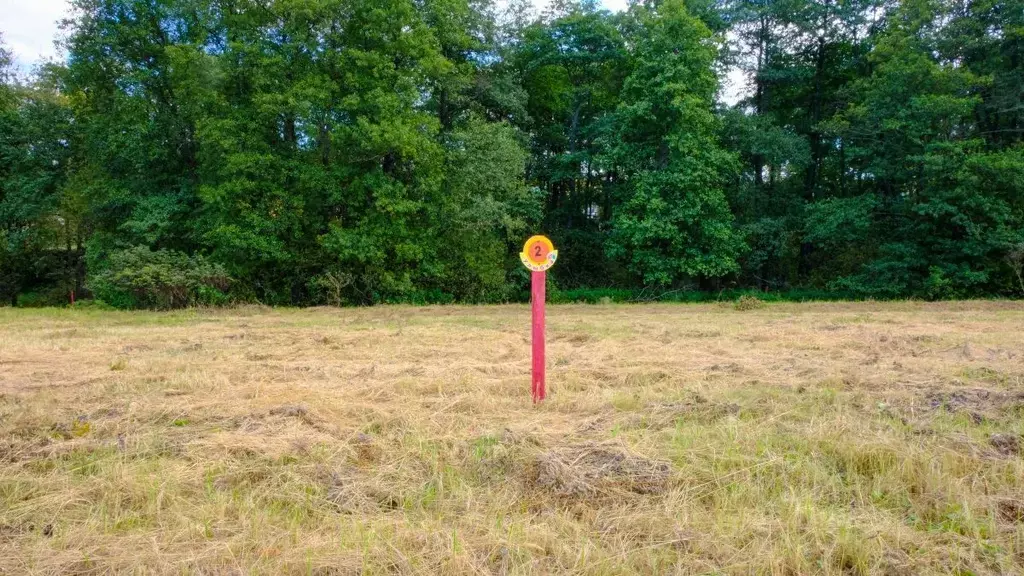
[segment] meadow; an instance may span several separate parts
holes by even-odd
[[[1011,302],[903,303],[731,305],[567,305],[548,308],[549,401],[531,405],[528,306],[193,310],[170,313],[0,309],[0,574],[884,574],[1018,574],[1024,572],[1024,304]]]

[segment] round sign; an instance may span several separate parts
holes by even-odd
[[[539,272],[548,270],[557,262],[558,252],[548,238],[539,235],[531,238],[525,243],[523,251],[520,255],[523,264],[530,270]]]

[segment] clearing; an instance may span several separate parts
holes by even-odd
[[[527,306],[280,310],[257,308],[167,313],[0,309],[0,574],[662,574],[666,573],[1003,574],[1024,573],[1024,304],[1011,302],[773,305],[740,312],[731,305],[561,306],[548,308],[550,400],[536,409],[529,401],[529,310]]]

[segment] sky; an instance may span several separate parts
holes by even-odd
[[[0,31],[8,48],[13,52],[16,65],[24,73],[28,73],[34,65],[58,56],[54,41],[58,32],[58,21],[67,16],[69,9],[68,0],[0,0]],[[744,79],[734,71],[724,81],[723,97],[726,102],[733,103],[739,98]],[[625,9],[628,0],[603,0],[604,7],[616,11]],[[549,0],[533,0],[540,10],[548,4]]]
[[[57,22],[68,13],[68,0],[0,0],[0,28],[6,45],[13,53],[16,63],[23,71],[27,71],[35,64],[57,55],[53,41],[57,33]]]

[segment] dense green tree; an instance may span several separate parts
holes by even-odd
[[[14,79],[12,59],[0,43],[0,295],[5,301],[16,302],[19,293],[38,292],[36,300],[41,303],[56,304],[68,301],[70,293],[81,285],[80,252],[82,236],[80,207],[65,189],[70,167],[72,134],[72,115],[67,99],[55,91],[53,70],[41,70],[35,83],[20,84]]]
[[[817,266],[830,257],[816,252],[803,239],[805,208],[817,202],[849,194],[851,174],[846,157],[847,141],[833,133],[826,133],[826,125],[849,104],[850,84],[865,73],[878,13],[884,13],[883,3],[864,0],[837,2],[830,0],[800,0],[788,2],[762,2],[754,0],[736,0],[725,5],[733,26],[731,58],[750,80],[749,95],[725,116],[726,136],[731,148],[739,153],[744,165],[743,176],[731,187],[731,198],[738,223],[751,249],[744,261],[744,281],[765,288],[781,288],[816,281]]]
[[[509,286],[516,286],[515,277],[525,282],[525,272],[516,255],[524,237],[529,235],[542,216],[542,198],[526,185],[525,172],[527,154],[512,126],[473,119],[449,137],[447,144],[446,177],[441,201],[434,207],[440,243],[437,267],[432,284],[440,291],[468,301],[493,301],[508,298]]]
[[[942,57],[940,49],[943,5],[929,0],[909,0],[893,13],[871,56],[872,74],[856,83],[856,100],[839,118],[834,129],[851,143],[848,161],[864,182],[864,193],[839,202],[821,203],[810,212],[808,238],[827,247],[831,255],[842,254],[841,261],[862,265],[854,274],[840,277],[837,284],[889,297],[908,293],[937,298],[1005,290],[1012,284],[1000,265],[1010,248],[1020,242],[1024,233],[1024,182],[1019,178],[1024,164],[1021,147],[987,152],[977,124],[977,111],[982,102],[979,94],[989,81]],[[855,237],[839,229],[850,226],[861,232]],[[844,235],[848,242],[838,245]]]
[[[633,71],[625,81],[621,103],[616,115],[616,142],[611,152],[624,180],[621,206],[615,217],[610,250],[613,256],[625,256],[629,268],[641,277],[645,284],[672,285],[682,280],[719,277],[737,270],[736,260],[742,245],[731,224],[732,219],[722,185],[734,165],[733,157],[717,144],[713,101],[718,85],[712,66],[717,50],[710,31],[700,20],[690,14],[682,0],[666,0],[650,7],[635,4],[630,15],[638,21],[634,36],[630,40],[635,46]]]
[[[82,123],[83,142],[98,184],[91,188],[97,235],[90,246],[101,250],[138,244],[187,250],[196,248],[190,223],[197,205],[198,174],[196,116],[202,105],[181,87],[188,56],[185,46],[206,44],[208,36],[198,4],[142,1],[77,0],[74,5],[79,15],[66,29],[69,60],[63,91],[83,95],[77,121]]]
[[[942,15],[946,23],[937,31],[936,48],[948,61],[967,68],[974,74],[989,79],[976,93],[982,98],[977,111],[978,135],[985,139],[987,146],[998,148],[1014,147],[1024,139],[1024,4],[1019,0],[958,0],[946,3]]]
[[[612,129],[613,113],[618,105],[623,82],[629,71],[629,56],[621,30],[621,17],[598,9],[595,2],[567,1],[551,4],[544,20],[540,20],[525,28],[509,58],[528,95],[527,109],[528,121],[519,124],[530,137],[532,154],[528,178],[547,194],[544,230],[553,237],[566,257],[555,273],[567,285],[584,285],[607,281],[609,270],[605,263],[604,248],[614,208],[613,196],[617,175],[606,154]]]
[[[503,113],[489,85],[501,85],[501,75],[491,74],[486,63],[495,46],[490,4],[463,0],[365,2],[349,0],[326,2],[138,2],[115,0],[84,0],[77,5],[82,15],[69,28],[67,89],[84,93],[87,145],[96,149],[89,203],[98,227],[89,244],[91,271],[102,274],[115,253],[137,246],[205,255],[227,268],[236,297],[279,303],[316,301],[373,302],[405,297],[440,286],[461,287],[446,293],[461,296],[504,293],[505,257],[495,259],[483,289],[449,275],[458,262],[484,261],[474,250],[497,241],[505,247],[508,231],[495,220],[487,238],[456,253],[445,225],[465,219],[451,210],[473,211],[481,199],[506,198],[509,188],[525,189],[521,174],[500,166],[488,188],[472,190],[458,202],[449,201],[465,168],[451,169],[450,155],[470,162],[454,144],[479,128],[474,113],[498,121]],[[522,165],[518,141],[499,131],[496,146]],[[492,290],[497,276],[503,290]]]
[[[19,129],[18,104],[13,83],[13,58],[0,37],[0,301],[16,303],[26,267],[22,254],[24,241],[20,238],[21,220],[18,216],[19,209],[15,205],[16,190],[14,189],[15,165],[21,154],[16,137]]]
[[[1021,0],[786,0],[637,0],[623,14],[604,11],[596,0],[556,0],[538,15],[527,0],[74,0],[74,16],[63,27],[67,59],[15,79],[10,54],[0,49],[0,300],[57,304],[89,290],[121,307],[166,307],[248,300],[277,304],[491,301],[519,298],[530,278],[515,257],[523,238],[538,231],[552,235],[563,255],[551,278],[559,287],[746,287],[769,290],[810,287],[884,296],[943,298],[982,295],[1024,295],[1024,149]],[[719,78],[734,68],[744,73],[749,91],[735,106],[723,106]]]

